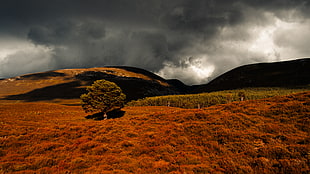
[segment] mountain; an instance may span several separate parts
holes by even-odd
[[[240,88],[251,87],[293,87],[306,85],[310,84],[310,58],[301,59],[288,61],[268,63],[262,63],[246,65],[238,67],[223,74],[206,84],[202,85],[197,85],[192,92],[193,93],[209,92],[214,91],[234,89]]]
[[[80,95],[86,92],[85,87],[91,85],[95,80],[104,79],[114,82],[121,87],[126,96],[128,101],[145,97],[162,95],[179,94],[185,93],[184,89],[188,88],[183,83],[176,80],[172,81],[164,79],[148,71],[139,68],[120,66],[115,66],[113,67],[92,68],[80,69],[67,69],[44,72],[29,74],[12,78],[0,80],[0,99],[3,102],[14,102],[18,101],[33,102],[41,101],[68,104],[78,103]]]

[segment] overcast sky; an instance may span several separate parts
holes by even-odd
[[[205,83],[218,75],[238,66],[251,63],[287,60],[306,57],[310,57],[310,0],[0,0],[0,77],[11,77],[28,73],[67,68],[88,67],[98,67],[108,65],[123,65],[139,67],[156,73],[165,78],[177,78],[188,84],[198,84]]]

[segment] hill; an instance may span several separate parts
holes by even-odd
[[[96,80],[105,79],[116,83],[125,93],[128,101],[154,96],[198,93],[225,90],[252,87],[286,87],[293,88],[299,86],[310,85],[310,58],[290,61],[269,63],[261,63],[242,66],[225,73],[207,84],[192,86],[187,86],[177,79],[167,80],[148,71],[139,68],[122,66],[116,66],[96,68],[74,69],[67,69],[36,73],[24,75],[7,79],[0,80],[0,102],[5,103],[28,102],[43,102],[69,104],[79,104],[79,96],[85,92],[85,88],[90,85]]]
[[[124,107],[122,117],[100,121],[82,118],[85,114],[80,107],[38,103],[0,104],[0,173],[155,173],[280,173],[305,174],[310,172],[309,160],[310,144],[310,118],[310,92],[305,92],[292,95],[264,99],[239,102],[214,106],[203,109],[185,109],[170,107]]]
[[[50,102],[68,104],[79,103],[78,97],[83,93],[85,93],[85,87],[91,85],[95,80],[104,79],[114,82],[121,87],[126,96],[128,101],[145,97],[163,95],[184,93],[184,87],[180,87],[181,81],[177,86],[162,78],[150,72],[138,68],[120,66],[116,67],[89,68],[85,69],[69,69],[59,70],[37,73],[29,74],[12,78],[0,80],[0,99],[4,102],[14,102],[18,101],[25,102]]]
[[[238,67],[223,74],[206,84],[196,86],[192,93],[196,93],[216,91],[234,89],[250,87],[290,87],[301,86],[310,84],[310,58],[303,59],[299,59],[290,61],[277,62],[269,63],[262,63],[246,65]]]

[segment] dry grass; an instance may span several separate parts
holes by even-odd
[[[185,109],[169,107],[127,107],[123,109],[126,113],[122,118],[99,121],[84,119],[85,115],[80,107],[38,103],[0,104],[0,173],[121,173],[242,173],[310,173],[310,147],[310,92],[306,92],[287,96],[219,105],[203,109]]]

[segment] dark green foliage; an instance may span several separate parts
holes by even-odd
[[[101,112],[104,114],[111,111],[122,108],[124,106],[124,102],[126,97],[122,92],[121,88],[114,83],[109,81],[103,80],[96,80],[91,86],[87,87],[87,89],[88,93],[84,94],[81,95],[82,104],[82,108],[83,108],[85,112]]]

